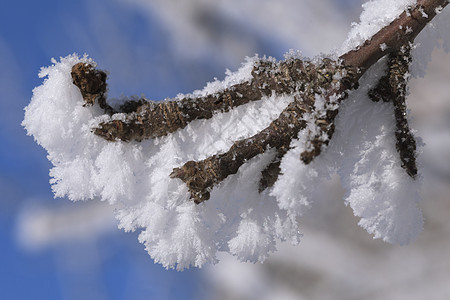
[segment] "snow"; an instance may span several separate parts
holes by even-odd
[[[275,152],[270,150],[246,162],[235,175],[230,176],[212,189],[211,199],[199,205],[190,200],[187,187],[179,179],[170,179],[169,173],[189,160],[199,160],[227,151],[234,141],[252,136],[270,124],[293,99],[290,95],[265,97],[261,100],[246,104],[226,113],[219,113],[209,120],[196,120],[183,129],[169,135],[152,140],[126,143],[119,141],[112,143],[92,134],[91,129],[107,119],[98,106],[84,107],[80,91],[73,85],[70,74],[72,66],[79,62],[95,64],[89,57],[72,54],[39,71],[39,77],[45,78],[43,84],[33,90],[33,96],[25,111],[24,127],[47,152],[53,167],[50,171],[52,189],[56,197],[67,197],[72,201],[87,200],[105,201],[115,206],[119,227],[127,231],[141,230],[139,239],[153,259],[167,268],[182,270],[191,266],[200,267],[207,263],[216,263],[218,252],[228,252],[242,261],[263,262],[282,240],[298,245],[301,237],[299,217],[307,213],[316,198],[320,197],[322,184],[337,173],[346,192],[343,202],[351,207],[355,215],[360,218],[359,225],[378,238],[390,243],[407,244],[416,238],[422,228],[422,214],[418,208],[421,177],[412,180],[402,168],[395,146],[395,127],[394,110],[391,103],[373,103],[368,98],[366,93],[384,71],[384,62],[380,61],[368,71],[360,81],[360,88],[352,93],[341,106],[336,122],[336,129],[328,147],[307,166],[299,160],[300,153],[308,149],[308,135],[318,132],[312,115],[304,115],[309,125],[292,141],[291,148],[281,161],[282,174],[272,189],[259,194],[258,185],[262,169],[273,160]],[[365,3],[360,24],[354,25],[347,40],[339,51],[343,53],[358,46],[382,27],[388,24],[406,7],[416,2],[411,0],[394,1],[378,0]],[[248,59],[237,72],[228,72],[224,81],[215,81],[191,95],[203,95],[212,93],[248,79],[254,63],[258,57]],[[442,11],[436,22],[445,29],[450,23]],[[325,101],[318,96],[316,106],[319,114],[326,109]],[[445,31],[435,31],[430,43],[445,35]],[[414,58],[420,57],[424,48],[416,47]],[[442,44],[445,49],[450,49],[448,37]],[[419,74],[421,68],[416,66],[412,74]]]
[[[418,205],[421,199],[419,193],[421,186],[421,178],[414,179],[409,176],[401,166],[399,156],[396,150],[394,131],[395,126],[394,109],[392,103],[372,102],[367,95],[368,89],[373,87],[374,77],[382,73],[384,62],[380,60],[360,81],[360,88],[354,92],[350,96],[342,106],[336,122],[337,130],[329,150],[343,153],[338,170],[342,186],[346,189],[345,202],[352,208],[355,215],[361,218],[359,224],[376,238],[380,238],[387,242],[404,245],[415,239],[422,229],[423,221]]]

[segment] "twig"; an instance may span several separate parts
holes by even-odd
[[[406,95],[407,83],[409,76],[408,72],[411,60],[410,49],[410,45],[404,45],[399,52],[393,52],[389,55],[387,73],[379,81],[376,87],[369,91],[369,97],[374,101],[382,101],[387,102],[392,101],[394,106],[394,111],[396,122],[396,148],[400,156],[402,163],[402,167],[406,170],[407,174],[414,178],[417,174],[416,157],[416,143],[414,137],[409,128],[407,118]]]

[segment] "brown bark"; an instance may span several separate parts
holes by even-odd
[[[83,98],[86,106],[92,106],[97,101],[101,108],[105,109],[105,111],[113,109],[106,103],[106,90],[107,86],[106,81],[106,73],[102,71],[96,69],[91,65],[83,63],[79,63],[73,66],[71,74],[74,84],[79,88]]]

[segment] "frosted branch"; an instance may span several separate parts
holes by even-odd
[[[176,100],[158,102],[141,99],[139,104],[127,115],[126,120],[115,120],[99,124],[99,127],[94,129],[94,133],[108,140],[113,141],[117,139],[127,141],[148,139],[166,135],[186,127],[189,122],[199,119],[209,119],[215,114],[229,111],[234,108],[252,101],[260,100],[263,96],[269,96],[273,93],[280,95],[293,93],[298,81],[296,68],[302,69],[302,62],[298,59],[279,63],[263,60],[256,62],[251,73],[251,80],[237,84],[215,93],[200,97],[193,97]]]
[[[312,126],[315,130],[315,134],[311,134],[311,149],[302,153],[301,159],[307,164],[320,153],[323,144],[327,144],[332,135],[334,128],[333,121],[337,113],[338,103],[348,95],[344,92],[353,86],[357,79],[356,71],[350,68],[345,68],[328,59],[324,60],[317,65],[309,62],[301,62],[297,59],[281,63],[282,68],[289,66],[285,72],[296,78],[297,88],[293,91],[294,101],[286,107],[277,119],[272,122],[269,126],[250,138],[241,140],[234,143],[230,150],[225,153],[212,156],[199,162],[190,161],[180,168],[175,168],[171,175],[172,178],[179,178],[185,182],[191,192],[192,197],[197,204],[209,198],[209,193],[213,185],[220,182],[230,175],[237,173],[240,166],[250,159],[264,152],[268,149],[276,148],[279,154],[285,153],[293,139],[297,137],[299,131],[308,128],[308,122],[313,122]],[[323,106],[318,106],[315,99],[320,98],[324,101]]]
[[[416,157],[416,143],[414,137],[409,128],[407,117],[406,94],[407,84],[409,76],[409,65],[411,61],[410,45],[402,47],[400,51],[391,53],[388,59],[388,67],[385,75],[379,81],[376,87],[369,92],[369,97],[374,101],[383,101],[387,102],[391,101],[394,105],[394,110],[396,122],[396,129],[395,133],[396,139],[396,147],[401,159],[402,166],[410,176],[414,178],[417,174]]]
[[[138,98],[116,106],[107,100],[106,73],[97,69],[94,61],[86,56],[70,55],[40,71],[39,76],[47,79],[34,90],[30,104],[26,107],[23,126],[47,152],[53,167],[50,171],[52,188],[56,197],[67,197],[71,200],[99,199],[115,206],[120,227],[128,231],[140,230],[139,240],[155,261],[168,268],[182,269],[217,262],[217,251],[226,251],[243,261],[262,262],[275,250],[279,240],[297,244],[301,236],[298,220],[323,193],[323,182],[334,174],[338,174],[341,185],[346,192],[343,198],[360,220],[359,224],[375,237],[391,243],[406,244],[416,238],[423,225],[422,215],[418,206],[420,183],[415,162],[416,146],[406,118],[406,92],[410,59],[409,48],[417,35],[449,2],[442,0],[413,0],[391,1],[378,0],[366,2],[360,23],[352,29],[341,53],[352,50],[344,54],[306,60],[290,52],[283,61],[255,57],[248,60],[236,73],[228,74],[224,80],[211,83],[200,91],[159,102]],[[448,46],[446,29],[441,27],[444,16],[437,23],[436,37],[444,37],[444,46]],[[385,54],[387,59],[375,64]],[[195,205],[210,198],[207,204]],[[420,55],[418,47],[415,59]]]
[[[213,186],[236,172],[245,162],[269,149],[276,148],[277,154],[273,161],[263,170],[259,188],[260,192],[274,184],[280,171],[279,162],[301,130],[307,130],[306,150],[301,153],[300,158],[305,164],[309,164],[322,150],[328,143],[334,132],[334,120],[338,112],[339,104],[346,96],[349,89],[357,87],[359,79],[369,67],[385,55],[390,54],[388,74],[380,80],[378,87],[371,94],[373,99],[392,100],[395,106],[397,147],[403,166],[412,178],[418,173],[415,164],[415,141],[409,130],[406,115],[405,93],[410,50],[403,46],[412,42],[417,35],[436,14],[436,7],[444,8],[449,2],[445,0],[420,0],[415,7],[410,7],[390,24],[382,29],[358,48],[342,55],[338,61],[327,59],[314,63],[296,58],[290,58],[280,62],[262,59],[254,63],[250,79],[214,93],[197,97],[188,97],[177,100],[155,102],[142,99],[125,103],[116,111],[106,104],[104,95],[106,88],[106,74],[88,65],[75,65],[72,74],[74,83],[79,87],[87,105],[92,105],[96,100],[108,115],[124,111],[127,115],[124,119],[100,123],[92,132],[108,140],[136,141],[163,136],[183,128],[193,120],[211,118],[214,114],[227,112],[241,105],[272,95],[291,95],[294,100],[270,125],[253,136],[236,142],[224,153],[211,156],[201,161],[189,161],[182,166],[173,170],[171,177],[180,179],[185,182],[191,193],[191,197],[197,204],[208,199]]]

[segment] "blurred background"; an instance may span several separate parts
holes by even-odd
[[[299,50],[306,56],[330,52],[344,41],[352,22],[358,22],[362,0],[171,0],[117,0],[41,1],[17,0],[1,2],[0,10],[0,299],[446,299],[450,299],[450,83],[450,55],[436,48],[425,78],[411,81],[410,106],[413,126],[426,144],[422,153],[424,230],[417,241],[406,247],[393,246],[374,239],[356,225],[358,220],[344,204],[338,179],[333,179],[302,221],[304,237],[299,247],[284,246],[263,264],[240,263],[228,255],[223,255],[218,265],[178,272],[165,269],[153,262],[137,239],[137,233],[125,233],[117,228],[117,223],[107,205],[93,201],[73,203],[66,199],[53,199],[48,172],[51,167],[44,152],[22,128],[23,108],[29,103],[33,88],[43,83],[37,75],[40,67],[49,65],[52,57],[58,58],[74,52],[81,54],[88,53],[109,75],[109,96],[142,95],[156,100],[199,89],[214,78],[223,78],[226,69],[236,70],[247,55],[269,55],[281,59],[289,49]]]

